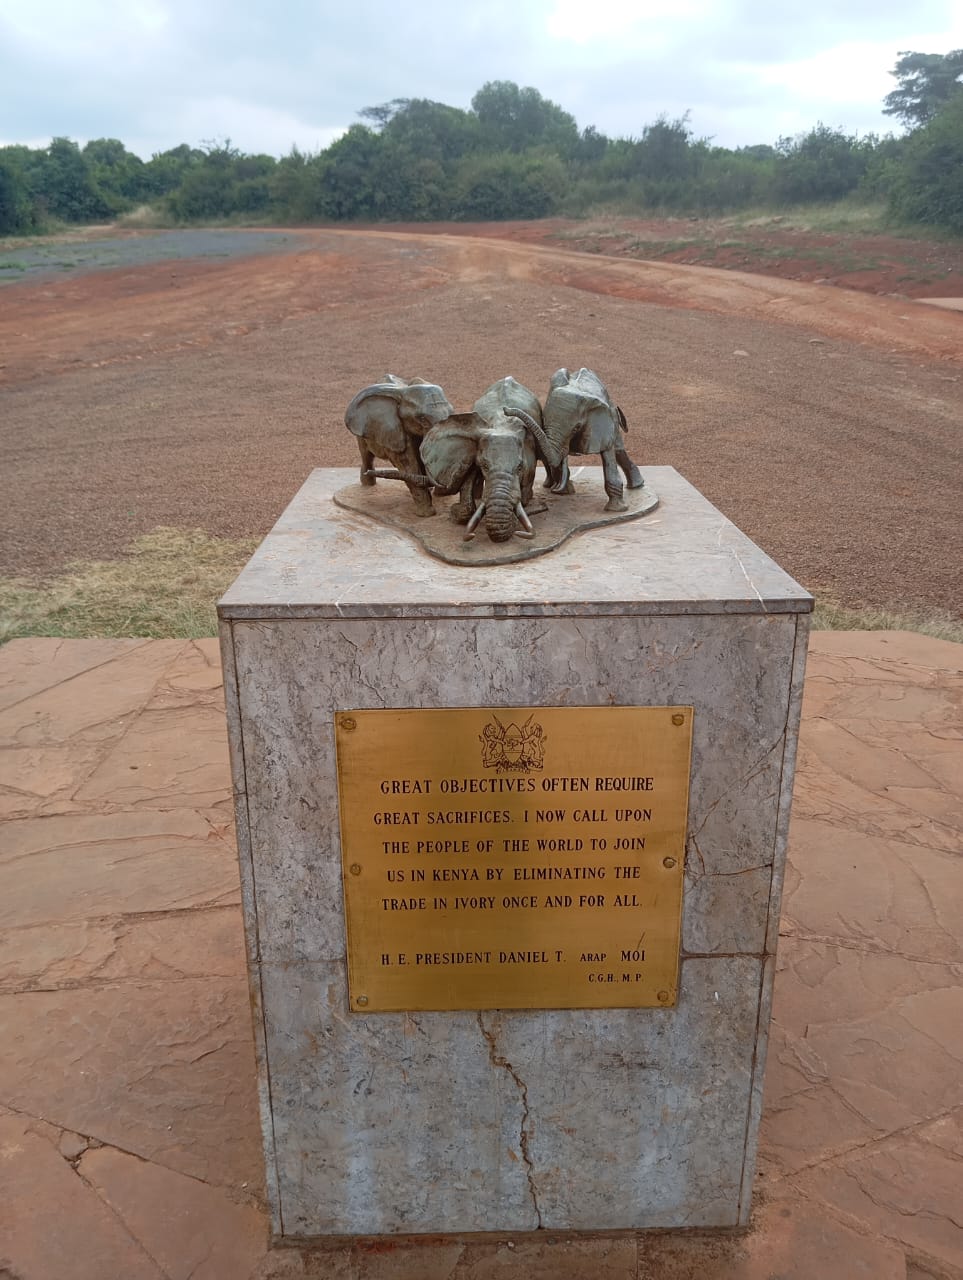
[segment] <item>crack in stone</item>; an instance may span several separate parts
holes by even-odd
[[[900,843],[913,848],[919,848],[939,854],[945,854],[953,851],[932,843],[909,838],[912,831],[923,827],[928,823],[930,828],[941,834],[945,833],[951,840],[956,841],[958,833],[950,824],[899,805],[889,797],[885,797],[895,806],[904,809],[912,816],[916,816],[920,820],[895,832],[871,821],[869,809],[858,810],[837,802],[834,809],[805,809],[808,797],[802,796],[796,804],[796,817],[808,822],[818,822],[833,828],[850,827],[860,834]],[[878,804],[881,798],[863,789],[863,793]],[[815,784],[809,781],[809,786],[815,790]],[[904,815],[896,813],[897,818]]]
[[[727,549],[737,562],[747,584],[755,596],[762,608],[763,614],[769,612],[764,601],[740,557],[734,547],[730,546]]]
[[[841,1164],[854,1156],[859,1157],[873,1148],[878,1148],[904,1137],[914,1137],[921,1141],[926,1141],[919,1131],[955,1114],[957,1107],[952,1107],[947,1110],[912,1122],[906,1125],[832,1152],[807,1163],[802,1164],[787,1173],[773,1175],[773,1181],[788,1181],[801,1175],[829,1165]],[[846,1174],[851,1170],[841,1169]],[[806,1090],[799,1092],[808,1093],[812,1091]]]
[[[519,1091],[522,1103],[522,1115],[519,1133],[519,1145],[525,1166],[529,1189],[537,1222],[537,1230],[543,1229],[543,1221],[538,1199],[538,1190],[535,1178],[535,1170],[529,1148],[529,1132],[528,1127],[530,1112],[527,1086],[508,1059],[498,1052],[495,1028],[486,1028],[480,1011],[477,1015],[478,1025],[488,1049],[489,1057],[492,1066],[503,1069],[508,1073]]]
[[[94,663],[90,667],[86,667],[70,676],[43,687],[3,707],[3,711],[6,712],[44,694],[82,678],[112,663],[124,661],[138,651],[152,642],[148,638],[139,644],[135,644],[118,654]],[[51,665],[56,662],[62,645],[58,645],[52,657],[48,660]]]
[[[726,786],[722,792],[709,804],[699,825],[689,838],[693,840],[701,834],[715,811],[730,795],[745,787],[756,777],[765,770],[769,758],[778,750],[783,747],[785,739],[785,724],[783,730],[778,737],[770,746],[766,747],[762,753],[752,764],[748,772],[742,777]],[[787,709],[787,723],[789,713]]]
[[[229,1190],[237,1200],[260,1206],[262,1202],[254,1192],[247,1190],[246,1195],[242,1197],[234,1180],[223,1182],[203,1177],[121,1145],[115,1142],[99,1138],[93,1134],[80,1134],[87,1139],[90,1145],[88,1149],[110,1149],[146,1165],[151,1165],[203,1186]],[[75,1125],[40,1115],[0,1099],[0,1115],[4,1112],[41,1123],[60,1130],[79,1133],[79,1129]]]
[[[222,903],[217,900],[229,893],[236,893],[237,889],[231,889],[209,901],[183,907],[174,907],[143,911],[115,912],[69,920],[57,919],[38,921],[20,925],[16,924],[4,925],[2,929],[3,934],[42,928],[79,927],[91,925],[114,926],[127,925],[131,923],[144,923],[171,918],[192,917],[199,912],[211,913],[222,912],[239,913],[240,903]]]
[[[132,1243],[149,1261],[156,1269],[159,1275],[168,1280],[175,1280],[169,1273],[150,1252],[142,1240],[135,1234],[122,1215],[114,1206],[106,1195],[101,1193],[100,1189],[82,1172],[79,1161],[71,1166],[76,1176],[97,1200],[101,1203],[116,1222],[122,1231]]]
[[[955,972],[959,967],[959,961],[950,959],[942,960],[920,955],[910,954],[886,945],[871,938],[864,939],[862,946],[849,939],[831,935],[824,935],[808,932],[798,927],[790,917],[784,917],[779,936],[788,940],[805,942],[810,944],[853,951],[860,954],[893,956],[915,964],[926,964],[950,969]]]

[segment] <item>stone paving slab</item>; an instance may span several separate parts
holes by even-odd
[[[309,1250],[272,1247],[268,1241],[217,642],[16,640],[0,650],[0,851],[0,1265],[1,1280],[288,1280],[576,1280],[948,1280],[963,1276],[963,1157],[960,1059],[963,1055],[960,836],[963,813],[963,646],[903,633],[815,633],[809,662],[752,1227],[741,1234],[683,1233],[370,1241]]]

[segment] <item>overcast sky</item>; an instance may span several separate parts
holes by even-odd
[[[500,79],[532,86],[573,114],[582,128],[591,124],[610,136],[636,136],[662,112],[675,119],[689,109],[694,133],[730,147],[765,142],[824,123],[854,133],[899,131],[898,123],[881,114],[882,97],[895,85],[890,72],[900,50],[945,53],[963,45],[963,0],[485,0],[485,4],[450,0],[79,0],[0,0],[0,142],[45,146],[53,135],[118,138],[143,157],[181,143],[230,138],[242,151],[284,154],[294,145],[311,152],[327,145],[355,120],[360,108],[398,97],[424,97],[466,108],[482,83]]]

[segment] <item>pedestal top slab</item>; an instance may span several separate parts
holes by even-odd
[[[451,566],[432,557],[405,534],[335,505],[333,493],[357,480],[357,468],[315,469],[217,607],[220,616],[227,619],[409,617],[560,616],[810,612],[813,598],[672,467],[646,467],[643,474],[660,497],[659,508],[636,521],[579,534],[552,554],[526,562],[489,567]],[[597,484],[601,505],[604,501],[600,468],[582,468],[576,484]]]

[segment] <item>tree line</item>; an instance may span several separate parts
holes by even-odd
[[[894,219],[963,232],[963,49],[946,54],[902,53],[893,72],[899,86],[886,97],[884,110],[908,127],[905,136],[852,135],[820,123],[806,133],[765,144],[729,149],[695,137],[687,118],[658,117],[636,137],[610,138],[591,126],[580,130],[574,117],[534,89],[501,80],[482,86],[467,111],[426,99],[397,99],[361,110],[359,122],[323,151],[307,153],[295,148],[284,158],[240,153],[228,140],[173,148],[144,161],[115,139],[96,139],[81,147],[67,137],[54,138],[47,148],[0,147],[0,234],[42,230],[51,220],[80,223],[109,219],[147,202],[176,222],[241,218],[257,221],[497,220],[585,214],[593,209],[701,214],[836,201],[850,196],[885,201]]]

